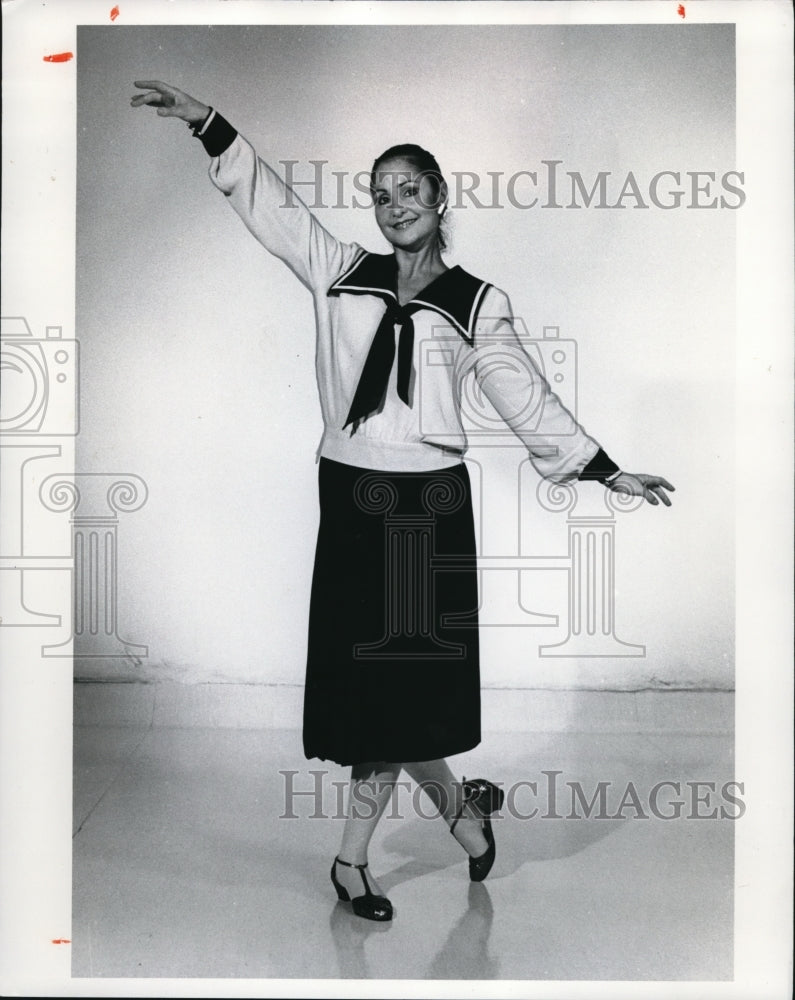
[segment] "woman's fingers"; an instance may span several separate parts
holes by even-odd
[[[185,99],[185,95],[178,89],[160,81],[134,81],[134,85],[148,91],[148,93],[135,95],[131,101],[132,106],[140,106],[146,104],[161,107],[172,107],[178,105]]]
[[[645,477],[645,495],[649,502],[657,504],[657,499],[652,501],[647,494],[651,494],[663,502],[663,504],[670,507],[672,505],[670,499],[665,491],[667,489],[673,491],[675,488],[662,477],[650,477]]]
[[[652,488],[652,492],[661,500],[663,504],[670,507],[671,505],[671,501],[667,495],[660,486]]]
[[[161,93],[175,92],[176,88],[161,81],[155,80],[134,80],[134,86],[143,89],[160,91]]]
[[[165,96],[157,92],[150,92],[148,93],[135,95],[131,100],[131,105],[135,107],[145,105],[164,106]]]

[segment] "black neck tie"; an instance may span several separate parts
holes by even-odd
[[[374,413],[380,412],[384,405],[395,354],[395,325],[400,324],[398,343],[398,372],[397,385],[399,398],[410,407],[412,390],[414,327],[411,314],[423,307],[417,304],[410,303],[402,307],[390,300],[376,332],[361,374],[344,428],[354,423],[352,434],[356,429],[359,421]]]

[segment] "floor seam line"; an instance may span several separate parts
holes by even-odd
[[[148,725],[142,734],[140,739],[137,743],[108,783],[97,800],[83,819],[78,827],[72,834],[73,842],[81,832],[88,821],[105,798],[110,790],[115,784],[132,762],[146,738],[153,732],[154,726],[154,702],[153,705],[153,711]]]

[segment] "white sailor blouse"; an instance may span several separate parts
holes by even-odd
[[[201,127],[194,129],[212,158],[209,170],[212,183],[223,193],[257,241],[289,267],[313,295],[317,322],[316,371],[324,429],[317,455],[342,463],[381,471],[432,471],[460,463],[468,444],[461,413],[467,379],[476,379],[480,390],[525,447],[540,476],[560,483],[579,478],[605,482],[619,472],[618,467],[583,429],[555,395],[517,338],[509,298],[503,291],[454,265],[402,307],[397,298],[395,254],[377,254],[334,238],[236,130],[214,111]]]

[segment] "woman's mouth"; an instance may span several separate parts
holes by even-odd
[[[416,221],[416,217],[411,219],[403,220],[398,223],[393,224],[393,228],[400,231],[404,230],[408,228]]]

